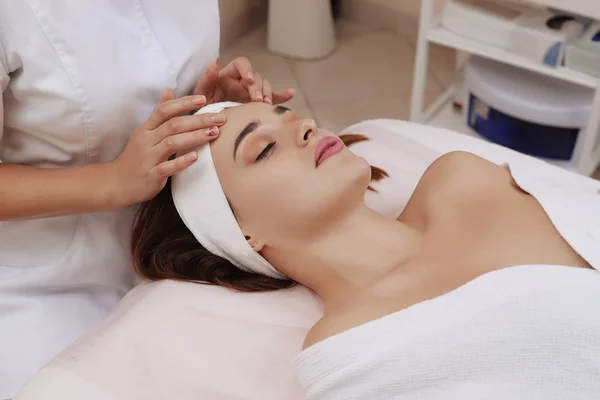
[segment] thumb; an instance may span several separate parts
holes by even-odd
[[[208,99],[212,98],[216,88],[218,84],[219,70],[219,66],[215,63],[210,63],[205,72],[199,80],[194,90],[194,95],[205,95]]]

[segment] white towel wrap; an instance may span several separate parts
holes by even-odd
[[[221,185],[215,168],[210,149],[210,145],[204,145],[197,148],[198,160],[185,170],[173,176],[172,181],[172,194],[175,206],[182,220],[195,237],[208,251],[229,261],[241,270],[267,276],[278,279],[287,279],[276,269],[249,245],[242,232],[230,207]],[[212,113],[219,113],[225,109],[241,105],[241,103],[227,102],[222,102],[205,106],[195,114]]]

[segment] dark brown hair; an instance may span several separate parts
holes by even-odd
[[[289,288],[295,285],[294,281],[276,279],[240,270],[227,260],[211,253],[198,242],[182,221],[174,205],[171,193],[171,183],[169,178],[165,187],[155,198],[142,204],[137,212],[132,233],[132,251],[134,268],[139,275],[150,280],[173,279],[222,286],[236,291],[247,292],[270,291]],[[367,136],[350,134],[339,136],[347,146],[368,140]],[[389,176],[384,170],[371,166],[372,180],[377,181]],[[369,190],[375,191],[370,185]]]

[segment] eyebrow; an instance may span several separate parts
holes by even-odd
[[[254,120],[249,123],[241,130],[236,139],[234,143],[233,156],[234,161],[235,161],[238,149],[243,140],[251,133],[257,129],[261,124],[260,120]],[[286,112],[291,110],[284,106],[279,105],[273,108],[273,112],[278,115],[282,115]]]
[[[290,111],[291,111],[290,109],[284,106],[279,105],[275,107],[273,111],[278,115],[283,115],[285,112]]]

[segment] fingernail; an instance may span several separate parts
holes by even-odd
[[[210,127],[212,128],[208,128],[206,132],[206,135],[210,137],[216,136],[218,133],[218,128],[216,127]]]
[[[252,82],[253,80],[253,74],[252,72],[248,72],[247,74],[248,80],[249,78]]]
[[[258,91],[260,92],[257,92],[255,96],[256,100],[261,100],[261,101],[263,100],[263,96],[262,92]]]
[[[226,116],[223,114],[216,114],[211,117],[211,121],[218,124],[220,123],[224,123],[226,120]]]
[[[203,104],[206,102],[206,97],[202,95],[203,96],[197,96],[192,99],[194,100],[192,100],[194,104],[202,105]]]
[[[274,104],[273,103],[271,99],[267,97],[267,98],[264,99],[265,103],[269,104],[270,105]]]
[[[192,162],[196,161],[197,157],[197,153],[193,152],[191,153],[190,153],[185,156],[185,160],[188,162]]]

